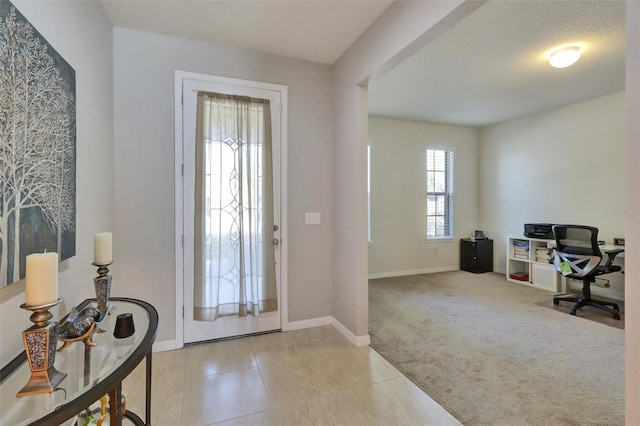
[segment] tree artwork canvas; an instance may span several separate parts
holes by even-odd
[[[25,277],[25,257],[33,252],[58,252],[60,262],[75,255],[76,211],[76,146],[75,71],[8,0],[0,0],[0,289]]]

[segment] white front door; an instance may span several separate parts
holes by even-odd
[[[280,248],[281,188],[281,144],[282,124],[281,113],[286,94],[286,88],[279,86],[221,78],[189,79],[184,78],[182,82],[182,146],[183,168],[182,190],[183,198],[183,260],[184,306],[183,333],[184,343],[196,342],[281,329],[281,252]],[[271,112],[273,167],[273,178],[274,234],[264,236],[273,240],[275,247],[276,277],[278,306],[277,311],[262,313],[257,317],[250,315],[241,317],[235,316],[222,316],[213,321],[195,320],[194,315],[194,233],[195,199],[196,129],[197,91],[203,91],[246,96],[263,99],[269,99]]]

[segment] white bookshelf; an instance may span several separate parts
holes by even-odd
[[[560,275],[552,264],[546,259],[540,259],[535,255],[539,249],[541,254],[545,252],[556,244],[553,240],[529,238],[517,236],[508,237],[507,245],[506,274],[506,280],[513,282],[532,286],[553,292],[558,292],[560,284]],[[528,248],[526,257],[522,257],[522,252],[516,249],[516,240],[526,244]],[[517,275],[523,277],[523,279],[515,279],[512,275]]]

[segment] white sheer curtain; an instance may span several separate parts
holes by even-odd
[[[262,312],[277,310],[277,294],[274,249],[272,243],[274,222],[273,215],[273,184],[270,105],[268,100],[198,91],[197,129],[196,133],[195,258],[194,320],[212,321],[221,316],[257,316]]]

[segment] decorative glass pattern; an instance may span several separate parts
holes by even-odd
[[[275,277],[275,260],[270,237],[273,233],[273,202],[269,100],[200,92],[204,125],[201,147],[196,150],[201,169],[196,170],[196,285],[194,295],[194,318],[198,320],[214,320],[220,316],[250,314],[256,316],[261,312],[277,310],[277,301]]]

